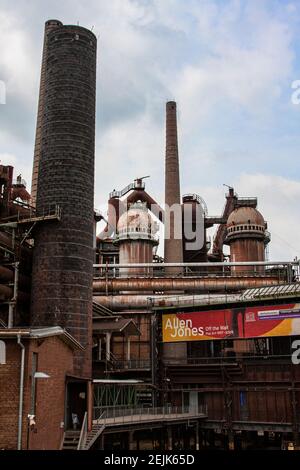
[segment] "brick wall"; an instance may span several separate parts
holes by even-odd
[[[62,326],[85,347],[85,351],[77,351],[75,355],[76,376],[91,377],[92,300],[93,265],[94,259],[93,239],[94,233],[94,156],[96,77],[96,38],[92,32],[82,27],[66,25],[56,28],[48,35],[46,67],[45,68],[45,92],[44,109],[36,202],[37,214],[42,215],[45,208],[58,204],[61,209],[61,221],[37,225],[35,233],[35,244],[33,256],[31,324],[35,326]]]
[[[65,401],[65,378],[67,373],[72,373],[73,365],[73,351],[56,336],[40,340],[21,340],[26,347],[24,389],[23,423],[22,436],[22,448],[27,449],[27,416],[30,412],[31,388],[32,352],[38,353],[38,371],[49,375],[49,379],[36,379],[36,423],[35,430],[29,432],[29,449],[38,449],[42,450],[53,449],[59,449],[64,431],[60,426],[64,421]],[[5,340],[7,347],[7,360],[5,365],[0,365],[0,448],[9,449],[17,449],[17,443],[19,392],[20,364],[21,350],[16,340]]]
[[[21,352],[21,348],[16,343],[16,339],[6,341],[6,364],[0,364],[0,449],[17,449],[17,443],[18,417],[19,395],[20,362]]]

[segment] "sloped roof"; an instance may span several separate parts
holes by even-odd
[[[30,328],[0,328],[0,338],[17,338],[19,334],[23,338],[33,339],[46,338],[48,337],[59,336],[61,340],[73,349],[79,349],[84,350],[83,346],[69,333],[64,329],[58,326],[54,326],[52,327]]]
[[[100,317],[93,320],[93,332],[100,333],[104,333],[108,332],[125,334],[135,336],[139,336],[140,332],[135,323],[132,319],[128,319],[117,317],[108,320]]]

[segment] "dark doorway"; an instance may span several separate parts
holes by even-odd
[[[77,382],[67,382],[67,390],[66,413],[66,429],[72,429],[73,425],[72,418],[72,414],[77,414],[79,422],[78,425],[78,429],[80,429],[83,423],[84,415],[87,410],[87,384],[85,381]]]

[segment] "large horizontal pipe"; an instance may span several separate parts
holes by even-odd
[[[296,261],[262,261],[240,262],[211,262],[189,263],[141,263],[119,264],[94,264],[94,268],[107,268],[111,269],[116,268],[140,268],[147,267],[151,268],[162,267],[219,267],[244,266],[300,266],[300,260]]]
[[[0,281],[12,281],[13,283],[14,277],[14,271],[10,269],[3,266],[0,266]],[[19,274],[19,284],[23,286],[29,287],[30,283],[29,279],[28,277],[21,274]]]
[[[201,304],[205,298],[206,304],[213,304],[230,301],[234,302],[238,301],[239,294],[221,295],[214,294],[208,297],[207,295],[186,295],[182,296],[174,295],[151,295],[153,296],[145,295],[124,294],[122,295],[112,295],[94,296],[93,301],[114,311],[125,310],[129,309],[132,310],[149,308],[150,306],[171,307],[180,305],[181,307],[186,306],[191,306]]]
[[[0,285],[0,300],[6,300],[8,301],[13,298],[14,292],[13,294],[13,290],[11,287],[1,284]],[[19,291],[18,292],[18,300],[26,302],[29,301],[30,297],[30,296],[27,292]]]
[[[13,294],[13,290],[9,287],[5,285],[1,284],[0,285],[0,298],[5,299],[7,299],[11,298]]]
[[[94,280],[93,285],[93,289],[94,293],[101,292],[138,291],[162,292],[179,291],[209,292],[216,291],[235,291],[254,287],[278,285],[278,277],[256,277],[244,276],[246,277],[220,278],[196,278],[192,277],[170,278],[115,278]]]
[[[130,309],[139,309],[139,308],[143,309],[150,305],[150,297],[147,295],[134,295],[112,295],[94,296],[93,299],[94,301],[102,306],[110,309],[113,311],[123,310]]]
[[[9,249],[10,250],[14,251],[15,248],[13,248],[13,239],[12,235],[8,234],[9,233],[0,232],[0,245]],[[22,252],[27,252],[25,253],[31,254],[31,249],[27,246],[22,245],[21,248]],[[14,245],[19,247],[20,245],[19,241],[16,240]]]
[[[13,280],[14,276],[14,275],[13,271],[3,266],[0,266],[0,280],[3,281],[8,281]]]
[[[6,233],[0,232],[0,244],[2,244],[7,247],[11,249],[12,249],[13,245],[13,243],[12,236]]]

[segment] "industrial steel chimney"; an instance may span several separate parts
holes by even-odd
[[[32,176],[31,193],[31,205],[36,206],[36,197],[38,180],[38,176],[39,164],[41,152],[41,136],[43,120],[44,110],[45,88],[45,73],[46,61],[48,45],[48,37],[49,33],[58,27],[63,25],[60,21],[56,20],[49,20],[45,22],[44,39],[41,68],[40,85],[38,105],[37,118],[36,131],[34,151],[34,155]]]
[[[33,260],[31,322],[33,326],[62,326],[84,346],[85,350],[75,354],[74,373],[83,377],[91,377],[92,302],[93,260],[94,174],[95,112],[96,82],[96,53],[97,39],[91,31],[79,26],[68,26],[59,24],[47,34],[47,48],[44,71],[43,114],[41,133],[41,151],[39,159],[36,202],[37,216],[41,216],[55,205],[59,205],[62,212],[60,221],[43,222],[37,225],[34,234],[34,251]]]
[[[165,166],[165,229],[164,252],[164,259],[166,263],[170,263],[175,262],[180,264],[183,260],[182,237],[181,214],[180,185],[178,148],[177,127],[176,102],[171,101],[166,103],[166,143]],[[173,273],[175,268],[168,268],[171,269]]]
[[[178,151],[176,102],[171,101],[166,103],[166,143],[165,166],[165,228],[164,251],[164,259],[165,263],[183,263],[182,220],[182,214],[180,194],[179,158]],[[164,359],[173,363],[179,363],[186,357],[187,351],[186,342],[180,343],[163,343],[163,350]],[[181,268],[175,268],[169,267],[164,270],[170,275],[177,275],[181,272]]]

